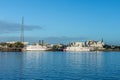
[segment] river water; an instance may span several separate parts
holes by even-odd
[[[120,52],[22,52],[0,52],[0,80],[120,80]]]

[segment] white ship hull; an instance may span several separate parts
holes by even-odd
[[[86,47],[68,47],[64,50],[67,51],[91,51],[90,48]]]
[[[43,51],[47,50],[46,46],[34,45],[28,45],[26,48],[27,51]]]

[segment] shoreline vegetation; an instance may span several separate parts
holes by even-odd
[[[1,42],[0,45],[0,51],[5,52],[13,52],[11,51],[21,52],[23,50],[24,46],[25,45],[21,42],[9,43],[5,42]]]
[[[25,49],[26,45],[21,42],[18,41],[18,42],[11,43],[3,42],[0,43],[0,52],[22,52],[27,51]],[[110,45],[106,44],[102,47],[104,48],[94,48],[96,49],[92,51],[120,51],[120,46]],[[54,45],[50,48],[47,50],[44,51],[64,51],[64,47],[65,49],[68,45],[61,44],[57,44],[55,45]],[[39,45],[41,45],[40,43]],[[43,45],[43,44],[42,43],[42,45]]]

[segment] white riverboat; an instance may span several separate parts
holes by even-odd
[[[89,47],[86,47],[84,42],[72,42],[74,43],[70,43],[69,46],[68,46],[63,50],[66,51],[89,51],[93,50]]]
[[[46,46],[42,46],[42,45],[37,44],[35,45],[27,45],[26,48],[27,51],[43,51],[47,50],[47,47]]]

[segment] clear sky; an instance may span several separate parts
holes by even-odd
[[[12,39],[20,36],[20,31],[21,17],[24,16],[25,24],[25,36],[26,40],[32,40],[33,38],[37,40],[43,38],[47,40],[48,42],[51,41],[58,40],[58,42],[63,41],[72,41],[76,40],[78,41],[91,39],[96,40],[100,40],[103,38],[106,42],[110,43],[114,44],[112,43],[120,44],[120,0],[0,0],[0,40],[6,39],[9,40],[8,37]]]

